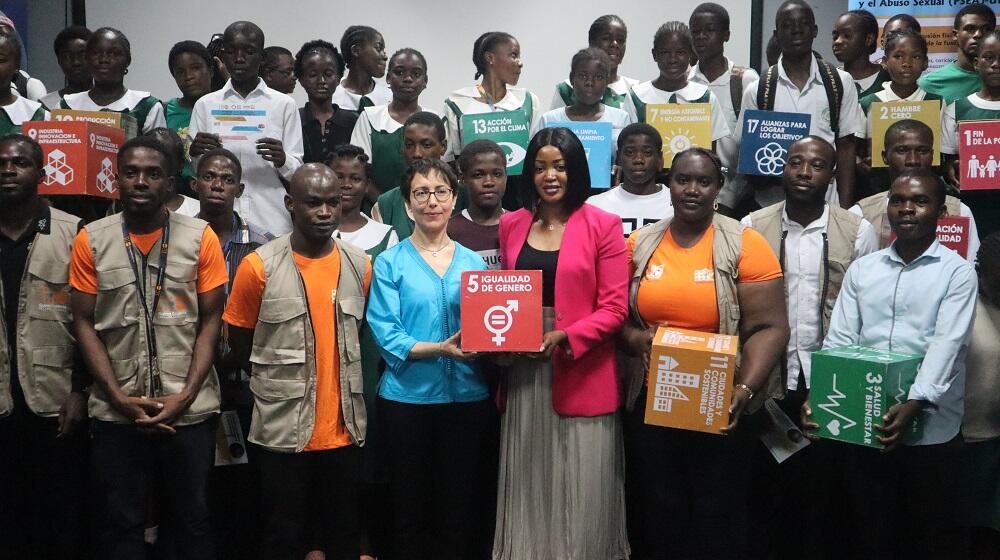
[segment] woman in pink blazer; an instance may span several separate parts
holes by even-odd
[[[538,353],[517,355],[507,370],[506,408],[503,417],[497,519],[493,556],[494,560],[619,560],[630,554],[625,529],[622,444],[614,340],[627,315],[628,265],[619,217],[584,203],[591,187],[585,150],[575,135],[565,127],[539,130],[528,146],[523,172],[525,208],[502,216],[500,226],[501,260],[505,269],[543,270],[544,340]]]

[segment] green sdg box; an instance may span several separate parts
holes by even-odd
[[[877,448],[883,447],[877,438],[879,433],[873,426],[885,424],[882,418],[891,406],[906,400],[909,390],[915,379],[923,357],[858,346],[848,346],[813,353],[809,403],[812,410],[812,418],[820,427],[817,433],[818,437]],[[923,428],[922,415],[917,415],[903,442],[913,441],[921,436]]]

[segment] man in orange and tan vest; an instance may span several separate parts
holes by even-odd
[[[163,508],[160,513],[166,547],[185,560],[214,559],[207,501],[207,480],[214,461],[215,427],[220,405],[219,383],[213,365],[228,277],[219,239],[205,221],[169,212],[164,205],[175,175],[172,158],[160,142],[147,136],[128,140],[119,151],[117,182],[124,211],[88,224],[75,238],[70,268],[71,300],[76,336],[94,381],[89,403],[94,491],[98,503],[97,558],[144,559],[143,528],[149,487],[155,488]]]
[[[81,219],[51,207],[38,194],[38,184],[45,178],[43,150],[34,140],[18,134],[0,138],[0,322],[5,335],[0,337],[0,534],[5,535],[0,551],[0,559],[41,558],[71,558],[80,553],[85,525],[84,501],[86,446],[86,431],[81,424],[86,417],[86,375],[72,335],[68,279],[70,249]]]
[[[361,482],[362,452],[367,427],[359,337],[371,276],[371,265],[364,251],[333,237],[340,215],[340,192],[335,174],[328,166],[313,163],[301,166],[292,177],[285,201],[294,230],[264,245],[245,258],[238,269],[224,318],[229,327],[229,340],[236,358],[251,371],[250,385],[255,401],[249,439],[263,448],[260,459],[264,525],[260,558],[301,560],[309,551],[324,551],[327,559],[357,559],[360,555],[358,492]]]

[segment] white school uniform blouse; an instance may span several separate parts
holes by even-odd
[[[506,95],[492,106],[478,99],[481,95],[477,86],[468,86],[455,91],[448,96],[448,100],[455,104],[464,115],[478,114],[520,110],[529,95],[532,101],[532,111],[529,121],[529,139],[538,130],[540,117],[543,112],[537,96],[524,88],[507,86]],[[463,147],[461,128],[461,117],[457,116],[446,102],[443,112],[446,130],[447,150],[442,159],[446,161],[453,161],[460,154]]]
[[[63,100],[67,106],[74,110],[93,111],[107,110],[117,112],[132,111],[138,103],[151,95],[149,92],[127,89],[124,95],[116,101],[106,105],[97,105],[86,91],[66,95]],[[162,103],[155,103],[150,110],[140,134],[145,134],[154,129],[167,126]]]
[[[632,98],[633,93],[642,102],[646,104],[669,104],[671,97],[676,96],[678,103],[693,103],[702,98],[708,92],[712,115],[711,122],[713,142],[731,135],[732,131],[727,119],[723,117],[723,108],[718,98],[710,92],[708,86],[688,81],[686,86],[676,91],[669,91],[656,88],[651,81],[645,81],[634,86],[626,98],[624,108],[634,122],[643,122],[643,118],[638,114],[638,110]]]
[[[392,99],[392,94],[384,79],[374,79],[375,85],[373,91],[365,95],[353,93],[343,86],[343,79],[336,89],[332,97],[332,103],[343,109],[357,112],[362,97],[367,97],[375,106],[388,104]]]

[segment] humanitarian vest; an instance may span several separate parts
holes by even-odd
[[[636,109],[637,117],[640,122],[645,122],[646,108],[646,103],[640,100],[640,99],[630,87],[629,94]],[[710,90],[706,89],[705,93],[698,99],[691,101],[684,101],[681,103],[710,103],[711,98],[711,94]],[[668,104],[675,104],[681,102],[675,92],[668,99]]]
[[[820,317],[821,332],[824,337],[827,333],[834,306],[848,268],[853,261],[855,245],[862,218],[837,206],[829,205],[829,217],[827,230],[823,235],[823,256],[818,277],[822,280],[821,293],[821,308],[815,311]],[[754,212],[750,214],[754,229],[763,235],[778,258],[783,270],[785,266],[785,237],[787,232],[781,227],[785,201]],[[800,311],[804,313],[809,313],[808,309]],[[786,300],[788,295],[786,283]]]
[[[865,198],[857,203],[861,210],[863,218],[872,224],[879,239],[879,247],[883,248],[889,245],[890,233],[890,226],[887,217],[888,192],[881,192]],[[945,203],[947,215],[960,216],[961,202],[958,198],[948,195]]]
[[[840,113],[844,92],[842,79],[834,67],[819,57],[815,58],[826,94],[828,105],[830,109],[830,123],[834,138],[838,138],[840,129]],[[777,87],[779,72],[777,64],[769,67],[759,81],[756,94],[758,110],[774,111],[775,101],[775,94]]]
[[[38,416],[55,417],[71,391],[71,378],[74,362],[75,341],[71,329],[72,317],[69,304],[69,264],[72,244],[81,219],[50,207],[50,230],[48,234],[39,232],[31,244],[18,298],[16,333],[16,351],[8,346],[5,314],[0,312],[0,327],[4,334],[0,335],[0,417],[9,415],[13,410],[11,387],[11,362],[17,359],[18,379],[29,409]]]
[[[120,388],[127,396],[150,397],[176,394],[184,390],[199,323],[197,280],[202,238],[207,222],[171,212],[169,216],[170,231],[162,291],[156,309],[152,309],[159,264],[160,243],[155,244],[147,257],[133,247],[133,255],[143,278],[138,278],[129,258],[123,236],[123,215],[118,213],[87,225],[86,229],[96,268],[97,286],[94,326],[107,351],[113,373]],[[195,424],[209,418],[220,411],[220,387],[214,367],[209,373],[193,403],[174,424],[179,425]],[[123,423],[131,421],[114,409],[101,389],[96,385],[90,394],[89,411],[91,417],[99,420]],[[157,370],[150,366],[153,353],[149,322],[153,330]],[[145,292],[145,306],[153,312],[148,322],[139,298]],[[138,285],[140,281],[145,283],[141,292]]]
[[[743,226],[735,220],[716,214],[713,219],[713,267],[719,317],[719,334],[739,336],[740,309],[737,291],[738,267],[742,249]],[[639,313],[637,300],[640,282],[645,275],[648,263],[670,225],[672,218],[666,218],[639,230],[633,248],[632,259],[636,266],[629,283],[629,321],[639,328],[649,328]],[[642,387],[645,372],[639,359],[628,360],[619,353],[618,363],[622,369],[626,408],[631,409]],[[785,393],[784,372],[777,366],[768,377],[765,390],[759,390],[747,409],[751,412],[757,411],[768,397],[781,398]],[[739,354],[737,360],[737,370],[740,366]]]
[[[575,92],[572,85],[564,81],[555,86],[559,95],[566,107],[573,106],[576,102]],[[608,106],[621,109],[624,102],[626,94],[618,94],[608,86],[604,91],[601,103]]]
[[[316,408],[316,382],[315,339],[304,283],[296,265],[290,243],[290,233],[259,247],[256,252],[264,264],[265,284],[257,323],[254,332],[250,361],[252,365],[250,385],[255,401],[249,440],[270,450],[280,452],[301,452],[309,442],[314,429]],[[336,337],[339,360],[339,381],[343,422],[354,443],[364,445],[367,425],[359,331],[364,318],[365,302],[363,279],[368,266],[366,253],[351,245],[335,238],[341,258],[339,281],[335,295]]]

